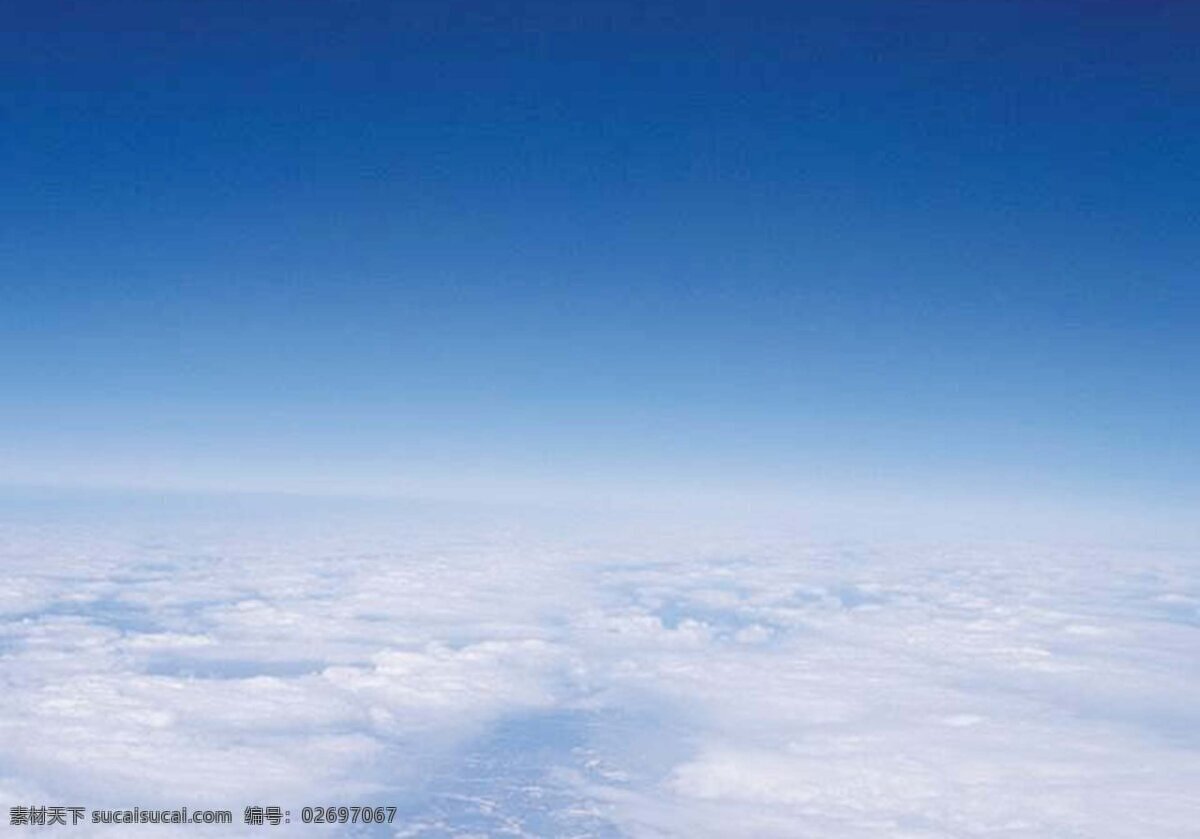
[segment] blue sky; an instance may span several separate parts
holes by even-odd
[[[1200,171],[1200,15],[1186,3],[337,3],[167,3],[15,4],[0,35],[4,178],[0,211],[0,481],[15,484],[503,494],[603,487],[605,492],[898,495],[945,499],[1020,495],[1056,503],[1186,508],[1200,496],[1200,346],[1196,171]]]

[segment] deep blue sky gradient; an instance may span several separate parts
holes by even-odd
[[[358,491],[528,487],[766,488],[769,492],[902,492],[949,498],[1000,492],[1058,499],[1128,499],[1183,508],[1200,498],[1200,9],[1188,2],[656,3],[113,2],[8,4],[0,26],[0,162],[0,482]]]

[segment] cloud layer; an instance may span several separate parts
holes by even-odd
[[[34,805],[225,807],[268,805],[382,804],[400,808],[396,825],[346,835],[463,836],[1136,837],[1186,835],[1200,819],[1200,563],[1194,553],[1022,547],[807,546],[797,539],[563,535],[504,522],[375,524],[300,518],[98,523],[8,521],[0,533],[0,805]]]

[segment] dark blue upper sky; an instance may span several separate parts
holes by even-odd
[[[12,2],[0,22],[0,161],[0,481],[350,490],[578,484],[853,489],[879,486],[948,496],[987,492],[1184,502],[1200,497],[1200,235],[1200,8],[1188,2],[462,2]]]

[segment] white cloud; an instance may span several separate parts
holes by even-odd
[[[243,520],[183,520],[51,528],[8,524],[0,535],[6,586],[0,600],[0,804],[218,806],[395,803],[403,816],[397,835],[435,835],[824,836],[1182,836],[1200,822],[1200,611],[1200,562],[1194,554],[901,547],[805,547],[789,540],[557,536],[484,522],[462,525],[300,520]]]

